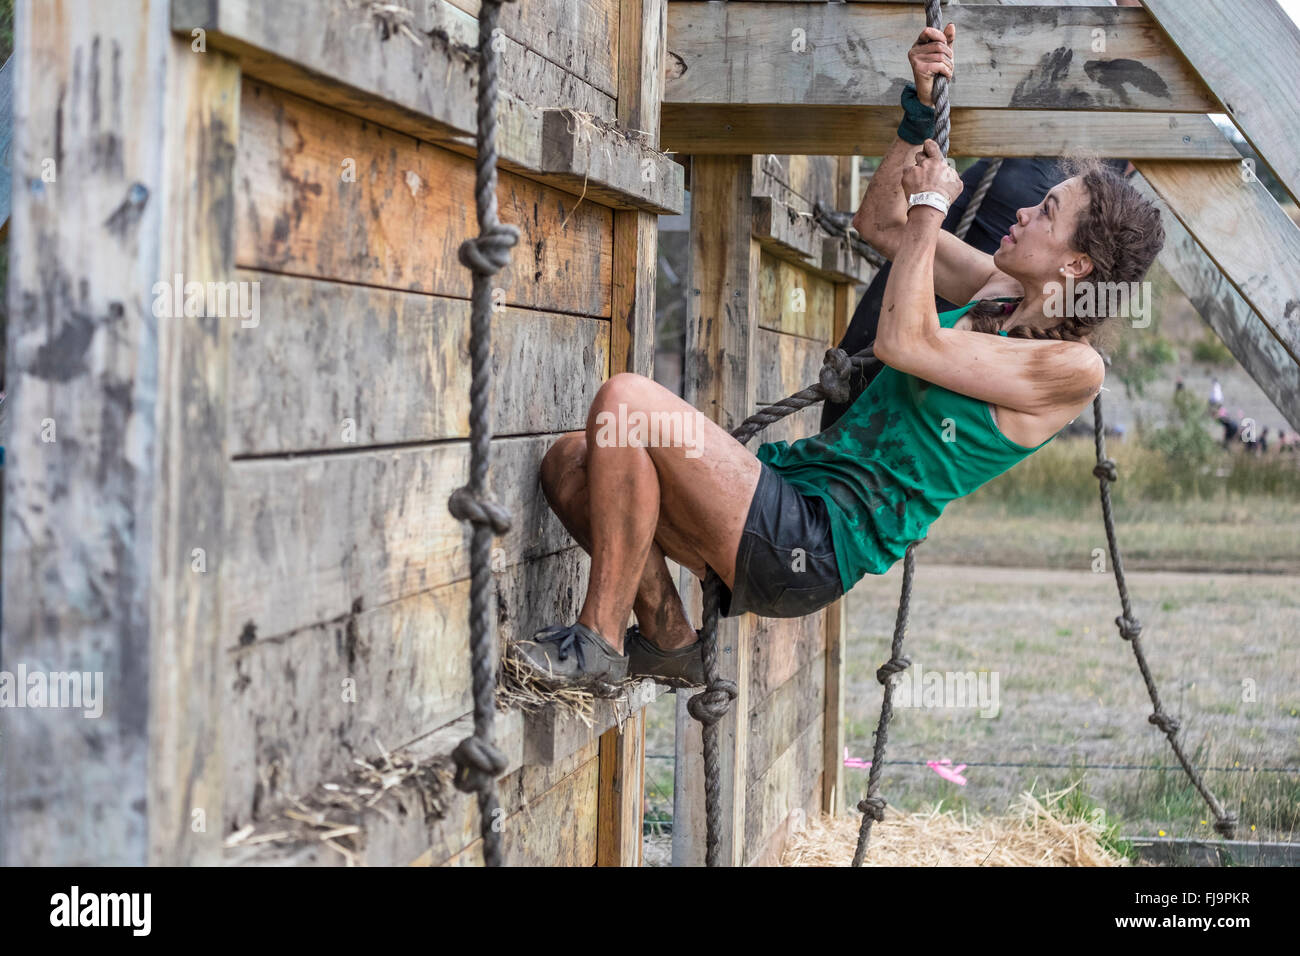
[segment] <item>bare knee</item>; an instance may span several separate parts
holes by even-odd
[[[593,399],[591,410],[592,414],[616,409],[621,405],[630,409],[646,407],[652,399],[651,390],[657,385],[653,380],[637,373],[621,372],[612,376],[601,385]]]
[[[583,431],[575,431],[564,434],[545,454],[539,468],[541,485],[549,503],[555,508],[562,500],[565,487],[574,471],[585,469],[586,463],[586,437]]]

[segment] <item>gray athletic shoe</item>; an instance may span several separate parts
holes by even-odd
[[[641,635],[635,624],[627,630],[625,637],[625,650],[628,657],[628,676],[633,679],[649,677],[660,683],[675,687],[704,686],[706,682],[702,657],[702,646],[700,640],[684,648],[667,651],[659,648]]]
[[[569,625],[554,625],[538,631],[532,640],[517,641],[512,647],[512,655],[540,685],[552,690],[576,688],[600,697],[617,697],[621,692],[617,685],[627,678],[629,660],[627,655],[618,653],[598,634],[584,625],[576,623]]]

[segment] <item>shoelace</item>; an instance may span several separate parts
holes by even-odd
[[[553,625],[543,629],[534,639],[537,643],[551,642],[556,644],[560,661],[566,660],[570,651],[574,652],[580,669],[586,670],[585,657],[576,624],[570,625]]]

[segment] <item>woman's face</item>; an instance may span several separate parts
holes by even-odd
[[[1087,192],[1080,178],[1074,177],[1054,186],[1037,206],[1021,208],[1008,235],[1003,238],[994,256],[995,265],[1002,271],[1020,280],[1027,289],[1054,281],[1063,282],[1068,274],[1073,274],[1076,281],[1092,270],[1088,257],[1072,247],[1071,242],[1077,220],[1087,201]],[[1064,266],[1067,274],[1060,271]]]

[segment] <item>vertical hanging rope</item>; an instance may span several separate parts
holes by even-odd
[[[1104,424],[1100,392],[1094,400],[1094,434],[1097,462],[1092,472],[1099,480],[1101,506],[1113,571],[1123,613],[1115,619],[1121,637],[1130,643],[1154,709],[1148,720],[1165,734],[1177,758],[1195,787],[1209,806],[1215,818],[1214,829],[1229,840],[1234,835],[1237,819],[1234,813],[1226,811],[1207,787],[1184,753],[1176,736],[1181,726],[1177,719],[1165,713],[1140,641],[1141,625],[1133,614],[1116,533],[1109,488],[1118,478],[1116,463],[1105,455]]]
[[[510,263],[510,249],[518,242],[518,229],[498,222],[497,191],[496,113],[498,88],[498,59],[492,41],[503,0],[482,0],[479,18],[479,72],[475,200],[479,235],[463,242],[458,251],[460,262],[472,271],[471,319],[470,480],[451,494],[448,506],[455,518],[472,523],[470,612],[469,616],[474,712],[474,733],[460,742],[452,754],[457,767],[455,786],[463,792],[477,792],[485,866],[502,865],[500,830],[496,826],[499,808],[495,782],[508,763],[494,743],[495,694],[497,681],[497,649],[489,608],[492,586],[490,558],[492,538],[510,530],[510,512],[489,497],[487,486],[491,450],[490,361],[492,298],[491,277]]]
[[[908,619],[914,570],[914,551],[918,542],[910,543],[905,553],[902,589],[889,661],[877,671],[877,679],[884,688],[880,717],[876,731],[867,794],[857,807],[863,816],[852,865],[859,868],[864,860],[874,822],[883,821],[886,801],[878,792],[883,769],[889,722],[892,718],[892,693],[895,678],[911,664],[910,659],[901,652]],[[945,158],[949,152],[950,112],[946,77],[934,76],[932,93],[936,114],[934,139]],[[998,159],[985,174],[958,227],[957,236],[963,239],[1002,162]],[[939,0],[926,0],[927,26],[942,31],[943,27]]]
[[[934,138],[942,154],[946,157],[949,152],[950,118],[950,107],[947,76],[935,75],[933,79],[932,98],[935,111],[935,133]],[[927,27],[943,31],[940,0],[927,0],[926,5]]]
[[[876,671],[877,680],[885,687],[875,741],[866,797],[857,805],[863,816],[852,866],[861,867],[869,842],[873,822],[883,821],[886,801],[877,794],[883,769],[888,726],[893,714],[892,697],[893,678],[908,668],[912,662],[909,657],[901,653],[909,615],[912,585],[915,564],[914,551],[920,541],[915,541],[908,545],[905,553],[902,588],[889,660]]]
[[[989,166],[968,203],[967,207],[954,232],[957,237],[964,240],[971,226],[1003,163],[1003,159],[998,158],[991,161]]]

